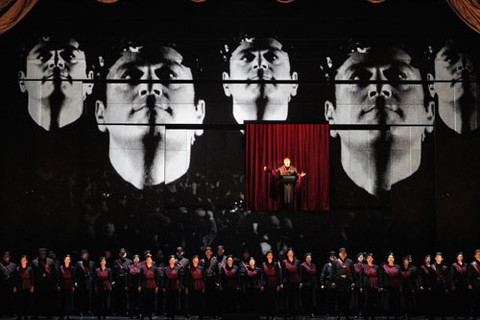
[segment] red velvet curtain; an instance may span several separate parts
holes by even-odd
[[[300,210],[317,211],[329,209],[329,129],[328,125],[312,124],[246,124],[246,187],[246,208],[250,210],[279,210],[279,203],[270,197],[270,185],[273,180],[262,168],[266,166],[271,169],[275,169],[283,165],[283,159],[288,156],[291,160],[291,165],[297,168],[298,172],[304,171],[307,175],[301,179],[300,194],[302,200]]]

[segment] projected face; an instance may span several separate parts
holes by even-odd
[[[472,53],[469,53],[466,48],[461,48],[452,41],[446,41],[444,46],[437,53],[435,59],[435,76],[436,80],[434,87],[438,97],[439,103],[438,110],[441,118],[447,126],[459,133],[465,133],[477,129],[480,125],[480,107],[477,98],[479,91],[476,81],[477,79],[477,72]]]
[[[144,56],[140,48],[125,51],[110,69],[107,76],[107,80],[124,80],[120,83],[108,83],[106,90],[106,105],[100,104],[99,108],[101,112],[100,121],[103,130],[108,130],[111,138],[123,143],[133,140],[137,141],[150,132],[154,135],[163,135],[164,131],[156,124],[187,123],[202,123],[204,116],[204,102],[200,100],[196,105],[194,100],[195,96],[193,83],[171,83],[170,80],[192,80],[192,73],[190,68],[182,64],[183,56],[173,48],[161,47],[155,57],[149,59]],[[113,124],[128,124],[133,126],[119,126]]]
[[[83,112],[83,102],[87,95],[92,92],[93,83],[83,83],[84,79],[93,80],[93,71],[87,72],[87,66],[85,54],[80,48],[80,44],[72,38],[60,39],[52,37],[42,37],[27,54],[25,71],[19,71],[19,83],[21,91],[28,93],[28,110],[30,115],[35,122],[47,130],[54,130],[65,126],[79,119]]]
[[[435,80],[449,81],[447,82],[439,82],[435,83],[436,92],[440,100],[452,102],[465,94],[476,96],[475,84],[476,78],[474,64],[471,56],[467,53],[465,49],[463,50],[450,41],[447,41],[443,47],[437,52],[435,59]]]
[[[354,52],[339,68],[335,77],[335,81],[354,81],[354,83],[340,84],[335,84],[335,106],[332,102],[327,103],[327,119],[336,124],[428,124],[433,122],[433,111],[427,108],[424,102],[425,94],[422,85],[417,83],[408,83],[408,81],[422,81],[420,70],[411,64],[412,60],[409,54],[398,48],[386,48],[384,49],[368,49],[364,52]]]
[[[185,174],[190,166],[190,151],[196,136],[202,135],[203,130],[166,130],[162,124],[202,124],[205,114],[205,104],[203,100],[195,101],[195,94],[191,69],[184,64],[184,57],[176,49],[165,46],[153,47],[130,47],[122,53],[109,70],[106,78],[108,82],[106,86],[106,101],[96,101],[96,118],[100,130],[108,132],[110,139],[110,159],[115,169],[125,179],[140,190],[147,186],[173,182]]]
[[[272,38],[262,39],[251,38],[243,40],[240,44],[232,53],[229,62],[229,72],[223,72],[223,80],[242,80],[242,83],[224,83],[224,90],[226,95],[233,98],[234,107],[233,112],[237,122],[242,123],[246,120],[286,120],[288,113],[288,103],[292,97],[296,95],[297,89],[297,84],[276,83],[277,80],[298,80],[298,74],[291,71],[289,56],[280,42]]]

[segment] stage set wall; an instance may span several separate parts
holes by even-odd
[[[328,77],[329,68],[342,61],[346,43],[357,53],[381,43],[395,43],[394,47],[432,59],[417,68],[436,73],[427,67],[434,64],[437,53],[449,39],[475,52],[480,36],[468,28],[443,1],[386,1],[378,5],[365,1],[325,1],[297,0],[286,5],[273,0],[239,1],[120,1],[110,5],[89,1],[54,1],[39,2],[18,25],[0,37],[1,120],[1,202],[0,247],[16,253],[34,253],[39,246],[73,254],[86,247],[96,253],[125,247],[132,253],[161,248],[168,255],[178,246],[184,246],[187,256],[199,253],[206,246],[224,245],[229,253],[240,254],[245,248],[258,257],[270,249],[277,251],[293,247],[298,255],[312,251],[315,259],[325,259],[330,251],[346,245],[349,252],[372,251],[381,255],[391,250],[399,255],[413,254],[418,262],[423,254],[441,250],[451,259],[456,251],[471,252],[480,245],[480,136],[476,124],[471,131],[456,132],[440,117],[438,92],[444,90],[439,79],[422,77],[419,81],[405,82],[414,91],[436,87],[432,105],[426,107],[421,100],[398,105],[404,116],[400,122],[369,123],[358,120],[353,110],[360,107],[358,101],[344,101],[342,107],[350,106],[352,111],[343,118],[327,119],[325,111],[335,89],[353,84]],[[278,85],[288,91],[288,117],[253,123],[329,125],[328,163],[328,181],[328,206],[325,210],[263,211],[246,209],[246,153],[245,124],[237,122],[232,112],[233,98],[226,94],[223,72],[230,73],[229,57],[242,36],[245,41],[275,38],[287,54],[290,80]],[[160,42],[164,45],[173,43],[193,71],[193,79],[176,79],[194,85],[196,99],[204,100],[205,116],[190,117],[188,113],[197,110],[187,96],[182,96],[172,107],[182,120],[130,123],[119,116],[104,133],[98,121],[99,101],[104,101],[104,87],[109,85],[107,67],[124,49],[133,53]],[[76,39],[85,55],[86,73],[71,81],[78,84],[74,96],[81,97],[83,111],[79,119],[58,128],[43,128],[35,122],[28,110],[30,92],[22,92],[20,71],[26,72],[29,43],[63,37]],[[127,136],[150,126],[160,136],[163,159],[152,157],[163,163],[167,183],[136,185],[112,167],[112,159],[122,163],[128,160],[112,156],[110,131],[116,128]],[[395,181],[372,192],[368,187],[379,179],[373,174],[379,163],[393,163],[393,168],[382,181]],[[376,135],[400,137],[400,143],[381,147],[375,155],[367,145]],[[342,152],[343,144],[351,146],[356,154],[372,153],[361,162]],[[473,87],[479,66],[471,53]],[[284,154],[265,166],[281,167]],[[119,142],[119,146],[132,154],[133,144]],[[25,80],[37,83],[42,97],[41,78]],[[159,83],[146,77],[145,87]],[[461,92],[451,88],[452,101]],[[474,97],[470,102],[478,113],[478,103]],[[180,177],[175,177],[178,167],[184,168]],[[184,109],[175,109],[176,104],[187,105]],[[392,85],[391,79],[383,79],[385,85]],[[361,172],[355,181],[349,176]],[[126,103],[119,101],[119,111]]]

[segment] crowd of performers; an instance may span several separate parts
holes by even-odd
[[[83,316],[95,314],[100,318],[110,315],[128,315],[132,318],[151,318],[153,314],[165,315],[173,319],[176,315],[204,317],[238,313],[261,314],[272,320],[275,316],[293,317],[302,315],[310,316],[319,313],[335,316],[361,316],[366,318],[380,315],[388,317],[408,317],[420,315],[430,317],[451,315],[464,318],[480,316],[480,250],[475,250],[473,262],[469,263],[464,262],[462,253],[457,253],[453,264],[446,266],[442,253],[438,252],[433,256],[426,255],[421,266],[415,268],[410,255],[397,260],[392,252],[385,259],[378,259],[371,253],[359,253],[355,262],[348,258],[345,248],[330,252],[329,260],[320,270],[314,265],[312,254],[306,253],[301,262],[290,249],[275,256],[272,250],[257,261],[246,252],[239,259],[225,253],[225,248],[218,246],[216,256],[209,246],[201,256],[194,255],[187,260],[181,247],[177,248],[176,254],[164,259],[160,250],[153,255],[147,250],[142,256],[134,255],[129,260],[125,249],[120,249],[117,259],[102,257],[93,262],[87,249],[82,251],[79,261],[74,263],[70,255],[65,255],[62,261],[57,261],[55,255],[43,248],[39,249],[38,256],[30,261],[26,254],[20,257],[18,266],[12,262],[10,252],[5,252],[0,263],[0,314],[22,318],[59,315],[62,319],[74,314]]]

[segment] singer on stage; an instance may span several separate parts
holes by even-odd
[[[280,204],[283,209],[294,209],[294,201],[296,193],[295,194],[294,189],[299,189],[300,185],[301,178],[307,174],[304,172],[298,173],[296,168],[290,165],[291,163],[290,159],[287,156],[283,161],[283,165],[275,170],[271,170],[265,165],[263,170],[274,175],[273,176],[277,178],[278,183],[271,183],[271,189],[270,196],[275,199],[278,199],[279,194],[281,202]]]

